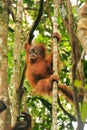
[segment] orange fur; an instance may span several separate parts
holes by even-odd
[[[26,66],[27,64],[26,73],[26,77],[33,88],[36,92],[37,93],[41,95],[45,95],[46,94],[51,95],[52,91],[52,84],[54,80],[58,81],[58,77],[57,76],[53,74],[53,69],[52,52],[51,53],[50,55],[49,53],[49,57],[46,53],[46,49],[45,46],[41,44],[39,45],[31,45],[27,43],[25,44],[26,56]],[[73,95],[72,91],[68,88],[68,86],[61,84],[58,85],[59,91],[60,92],[68,99],[68,100],[73,102]],[[34,51],[38,52],[36,50],[40,51],[36,54],[35,55]],[[33,57],[34,58],[30,58],[34,60],[29,60],[29,57]],[[58,61],[58,65],[60,62],[61,61]]]

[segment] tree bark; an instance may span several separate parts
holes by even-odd
[[[82,46],[85,53],[87,56],[87,0],[84,5],[79,9],[78,16],[78,21],[77,32],[77,36],[80,41],[81,45]],[[83,101],[87,103],[87,91],[84,92],[84,97]]]
[[[87,7],[87,2],[79,9],[78,16],[78,20],[77,33],[78,39],[79,39],[84,50],[86,55],[87,55],[87,11],[86,13]]]
[[[17,7],[16,22],[15,26],[14,39],[14,63],[13,70],[13,74],[11,78],[12,78],[11,81],[12,87],[11,85],[13,92],[12,90],[12,95],[10,97],[11,102],[12,106],[11,107],[12,111],[11,115],[11,119],[12,123],[11,121],[12,127],[15,123],[18,115],[19,115],[20,109],[20,93],[18,93],[19,86],[20,82],[20,57],[21,45],[20,47],[21,43],[21,27],[22,29],[21,25],[22,17],[23,8],[22,4],[22,0],[18,0],[17,3]]]
[[[8,14],[7,3],[2,0],[0,2],[0,100],[2,100],[6,103],[7,107],[7,109],[3,112],[0,114],[0,129],[3,130],[9,129],[10,123],[10,115],[9,100],[8,91],[7,76],[7,68],[8,64],[7,55],[7,45],[8,29]]]
[[[52,107],[52,129],[54,130],[58,130],[57,117],[57,100],[58,88],[58,84],[55,80],[53,83],[53,92]],[[53,38],[53,68],[54,74],[58,75],[58,70],[57,66],[59,65],[57,65],[58,61],[58,50],[57,46],[58,48],[57,39],[55,38]],[[53,33],[57,32],[58,30],[57,31],[58,27],[58,23],[57,21],[58,15],[58,0],[54,0],[54,10],[53,25]]]
[[[82,122],[80,113],[79,106],[77,98],[77,90],[74,84],[76,79],[77,79],[76,69],[77,65],[77,60],[78,62],[77,57],[76,49],[78,42],[76,45],[76,40],[74,36],[74,32],[73,27],[74,23],[73,25],[74,21],[73,23],[73,17],[72,8],[70,0],[67,0],[68,15],[69,24],[68,22],[69,26],[69,32],[71,44],[72,50],[72,64],[73,62],[72,71],[72,82],[73,96],[75,104],[76,111],[77,117],[78,127],[77,125],[77,130],[83,130],[84,124],[83,126],[83,122]]]

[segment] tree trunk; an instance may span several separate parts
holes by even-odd
[[[87,56],[87,2],[85,2],[85,4],[79,9],[78,16],[78,21],[77,32],[77,36],[80,41],[81,45],[82,46],[85,53]],[[85,91],[84,94],[84,102],[86,102],[87,104],[87,91]]]
[[[11,81],[12,87],[12,95],[10,97],[11,103],[12,105],[11,110],[12,108],[11,119],[12,123],[11,121],[12,127],[15,123],[18,115],[19,115],[20,105],[20,94],[18,92],[20,81],[20,57],[21,45],[20,47],[21,43],[21,29],[22,13],[23,11],[22,0],[18,0],[17,3],[17,7],[16,22],[15,29],[14,38],[15,36],[14,41],[14,60],[13,73]]]
[[[69,32],[71,44],[72,50],[72,64],[73,62],[72,71],[72,82],[73,96],[74,101],[76,110],[77,117],[78,127],[77,125],[77,130],[83,130],[84,126],[82,121],[81,118],[79,106],[77,99],[77,90],[74,84],[76,79],[77,79],[76,69],[78,60],[77,57],[76,49],[78,42],[76,45],[76,40],[74,34],[73,26],[74,26],[73,16],[71,3],[70,0],[67,0],[68,15],[69,24],[68,22],[69,30]]]
[[[7,107],[7,109],[3,112],[0,114],[0,128],[1,130],[5,130],[9,128],[10,122],[10,116],[9,112],[10,114],[9,109],[10,111],[9,106],[8,90],[7,79],[7,68],[8,64],[7,57],[7,44],[8,28],[8,15],[7,4],[6,2],[2,2],[4,1],[2,0],[0,2],[0,100],[2,100],[6,103]]]
[[[58,130],[57,119],[57,95],[58,91],[57,93],[58,89],[58,84],[55,80],[55,82],[53,82],[53,92],[52,107],[52,129],[54,130]],[[58,67],[57,69],[58,64],[57,66],[58,60],[58,50],[57,46],[58,48],[57,39],[55,38],[53,38],[53,68],[54,74],[58,75],[56,74],[58,74],[58,69],[57,71]],[[58,19],[58,0],[54,0],[54,10],[53,25],[53,33],[57,32],[58,26],[57,17]]]

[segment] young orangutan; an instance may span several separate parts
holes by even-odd
[[[52,55],[53,56],[52,52],[48,55],[47,55],[45,46],[42,44],[37,45],[35,44],[27,43],[25,44],[26,58],[26,77],[31,85],[34,89],[36,92],[37,93],[41,95],[45,95],[46,94],[51,95],[52,91],[52,85],[54,80],[56,80],[58,82],[59,79],[58,78],[55,74],[54,76],[53,69],[53,59]],[[68,88],[69,87],[63,84],[58,84],[58,86],[59,92],[63,93],[66,97],[67,99],[72,101],[73,103],[73,95],[72,91]],[[58,41],[60,39],[59,34],[55,33],[54,33],[53,37],[57,38]],[[60,61],[58,61],[58,68],[60,65]]]

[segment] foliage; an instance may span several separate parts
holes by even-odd
[[[87,102],[83,102],[81,114],[82,121],[85,122],[85,121],[87,117],[87,113],[86,115],[87,111]]]
[[[33,118],[33,126],[34,124],[33,130],[49,130],[51,129],[52,121],[52,108],[51,99],[49,98],[44,98],[33,94],[31,87],[27,82],[25,79],[24,87],[26,88],[26,96],[27,98],[26,105]],[[60,73],[59,72],[60,80],[61,82],[67,84],[67,85],[71,85],[71,73],[72,65],[70,39],[63,22],[62,18],[59,12],[58,17],[58,28],[60,32],[61,36],[61,39],[59,47],[59,52],[61,60],[63,63],[63,67]],[[38,43],[42,43],[46,45],[47,48],[50,48],[50,47],[52,43],[52,39],[51,37],[52,33],[51,24],[47,12],[48,14],[45,4],[46,6],[46,1],[44,4],[44,9],[43,16],[36,30],[38,33],[38,35],[34,38],[34,42]],[[9,21],[9,25],[8,44],[8,83],[10,83],[11,73],[12,75],[13,62],[12,58],[13,60],[14,36],[14,22],[12,19],[12,17],[10,17]],[[69,117],[62,112],[58,106],[58,123],[60,127],[60,130],[65,130],[66,127],[66,130],[73,130],[72,121]],[[27,17],[31,16],[31,17],[33,21],[36,17],[38,12],[38,6],[36,5],[35,4],[36,1],[32,0],[23,0],[23,4],[30,8],[27,11],[26,9],[27,15],[24,16]],[[20,54],[21,60],[21,66],[20,64],[21,74],[23,69],[24,64],[25,54],[23,47],[23,37],[22,35],[21,42],[21,56]],[[22,22],[22,28],[28,35],[31,24],[30,26],[29,20],[28,22],[27,20],[26,22],[25,17]],[[61,100],[63,105],[66,109],[72,113],[74,113],[74,107],[68,108],[67,107],[67,103],[65,99],[61,97]],[[76,10],[76,6],[73,6],[73,10],[75,23],[74,28],[76,30],[77,17]],[[51,17],[53,16],[53,2],[54,1],[50,0],[49,4]],[[85,61],[83,62],[85,74],[85,75],[87,79],[87,71],[85,71],[87,67],[87,61]],[[79,86],[77,85],[81,83],[78,81],[77,81],[75,82],[75,86]],[[82,118],[83,120],[85,119],[84,114],[82,114]],[[83,111],[83,112],[87,110],[87,105]],[[0,7],[0,13],[1,11],[1,5]],[[82,2],[83,2],[83,0],[79,0]],[[15,10],[16,12],[15,7],[13,9]],[[37,3],[38,5],[38,2]],[[51,49],[48,49],[49,50]]]

